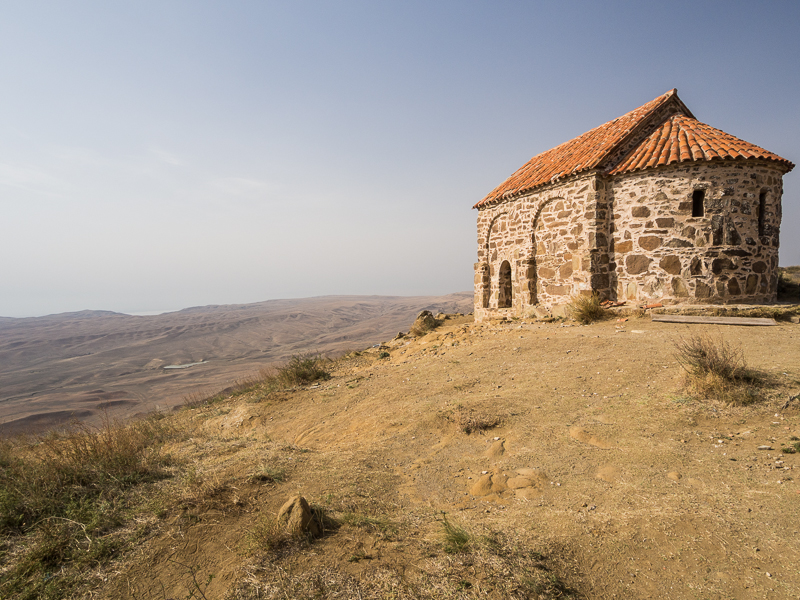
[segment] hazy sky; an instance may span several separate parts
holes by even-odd
[[[39,2],[2,2],[0,39],[0,316],[29,316],[84,309],[136,312],[173,310],[189,306],[332,294],[439,294],[471,289],[476,247],[474,204],[532,156],[638,107],[674,87],[698,119],[800,164],[800,1],[677,2],[348,1],[219,1]],[[800,167],[785,178],[781,265],[800,264]]]

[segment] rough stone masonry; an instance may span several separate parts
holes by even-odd
[[[475,265],[475,315],[477,320],[500,316],[529,316],[553,311],[576,295],[596,293],[603,298],[638,302],[689,303],[768,303],[776,301],[779,236],[781,220],[782,176],[795,166],[789,161],[696,120],[673,90],[646,105],[532,159],[478,204],[478,261]]]

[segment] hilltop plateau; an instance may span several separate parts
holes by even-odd
[[[226,598],[796,598],[800,592],[800,540],[797,508],[800,491],[800,398],[800,325],[784,322],[772,327],[692,325],[652,322],[648,315],[584,325],[563,321],[474,324],[470,317],[453,316],[427,335],[401,337],[326,364],[331,377],[300,385],[280,386],[270,377],[197,402],[155,422],[165,431],[159,456],[167,459],[161,476],[124,493],[125,523],[96,533],[70,525],[75,547],[88,554],[107,543],[111,559],[85,565],[74,589],[88,597],[109,599]],[[743,406],[701,396],[685,386],[685,372],[676,358],[676,344],[706,335],[739,349],[762,384]],[[308,500],[323,531],[316,539],[288,538],[274,523],[281,505],[297,493]],[[21,560],[26,537],[5,536],[5,556]],[[75,573],[81,560],[73,558],[62,571],[51,570],[52,583]]]

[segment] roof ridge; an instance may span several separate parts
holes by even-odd
[[[595,170],[613,174],[687,161],[731,159],[760,159],[776,161],[790,170],[796,166],[789,161],[762,148],[700,122],[678,96],[677,89],[673,88],[655,99],[627,113],[533,157],[473,207],[480,208],[496,202],[519,196],[541,186],[553,184],[570,176]]]
[[[652,118],[666,106],[677,101],[676,110],[683,109],[691,114],[677,95],[677,89],[673,88],[655,99],[557,146],[535,156],[497,187],[481,201],[474,205],[474,209],[496,201],[516,196],[539,186],[551,183],[568,176],[598,168],[607,168],[618,163],[630,150],[629,145],[637,145],[643,124],[652,125]]]

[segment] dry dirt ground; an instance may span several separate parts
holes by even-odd
[[[491,326],[473,324],[469,318],[453,319],[419,340],[401,339],[337,362],[332,379],[310,387],[267,395],[259,390],[176,414],[187,435],[167,449],[188,466],[183,477],[159,484],[163,505],[147,524],[140,544],[105,572],[97,572],[92,597],[109,599],[246,598],[538,597],[537,593],[595,598],[798,598],[800,589],[800,455],[780,452],[800,435],[800,400],[786,401],[800,391],[800,326],[786,322],[774,327],[683,325],[652,322],[647,317],[590,324],[515,322]],[[745,408],[692,400],[682,389],[682,371],[674,358],[674,341],[707,331],[741,347],[749,364],[772,380],[761,402]],[[296,492],[340,524],[312,543],[291,543],[258,552],[253,534],[273,519],[282,503]],[[475,535],[471,552],[450,554],[442,550],[442,519]],[[481,424],[491,426],[483,431],[464,432]]]
[[[308,352],[334,353],[377,343],[405,327],[421,309],[449,312],[470,312],[472,304],[472,293],[458,293],[435,297],[331,296],[293,300],[275,300],[251,304],[198,307],[154,316],[134,316],[110,312],[88,311],[22,319],[0,318],[0,435],[47,430],[75,419],[96,423],[103,415],[125,417],[180,405],[186,396],[218,391],[270,364],[281,363],[293,354]],[[172,365],[194,365],[178,369],[164,369]]]

